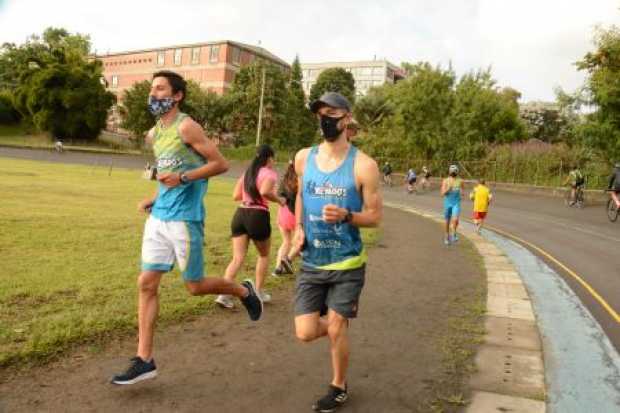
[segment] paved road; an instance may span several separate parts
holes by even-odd
[[[603,206],[587,207],[581,210],[565,207],[561,199],[548,197],[498,192],[487,221],[489,225],[511,233],[542,248],[583,278],[616,312],[620,314],[620,255],[617,250],[620,245],[620,221],[614,224],[608,222]],[[142,167],[147,160],[143,157],[116,155],[101,155],[82,153],[67,153],[59,154],[49,151],[0,148],[0,156],[61,162],[108,165],[112,162],[115,167]],[[620,325],[583,286],[565,271],[550,263],[566,280],[600,324],[616,348],[620,351]],[[443,207],[437,190],[419,195],[408,195],[401,186],[385,189],[386,200],[438,211]],[[464,202],[463,217],[471,217],[471,202]],[[228,174],[237,177],[241,168],[236,164]]]
[[[566,207],[560,198],[527,195],[504,192],[497,192],[489,213],[487,224],[509,232],[541,248],[553,256],[584,279],[616,312],[620,314],[620,222],[612,224],[608,220],[603,206],[593,206],[580,209]],[[552,263],[550,263],[566,280],[600,324],[616,348],[620,352],[620,325],[589,292],[570,275]],[[385,189],[385,200],[403,203],[419,208],[441,211],[442,201],[437,190],[419,195],[409,195],[399,186]],[[464,200],[462,218],[471,218],[472,203]]]

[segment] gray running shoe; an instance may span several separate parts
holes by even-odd
[[[233,309],[234,307],[234,302],[231,295],[220,295],[216,298],[215,303],[216,303],[222,307],[228,309]]]

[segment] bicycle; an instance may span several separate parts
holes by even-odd
[[[383,178],[383,182],[385,186],[386,185],[390,187],[392,186],[392,179],[391,174],[384,174]]]
[[[612,190],[607,190],[604,192],[609,192],[610,194],[606,207],[607,215],[610,222],[616,222],[617,219],[620,212],[620,208],[617,206],[615,201],[611,195]]]
[[[575,199],[572,198],[572,192],[570,188],[567,190],[565,198],[565,204],[570,207],[575,206],[578,208],[583,208],[585,204],[585,196],[583,188],[584,186],[580,185],[575,187]]]

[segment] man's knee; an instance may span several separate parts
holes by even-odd
[[[347,332],[348,324],[348,320],[340,315],[334,315],[329,321],[327,329],[327,333],[330,339],[334,340],[339,338]]]
[[[296,336],[298,340],[302,342],[307,343],[314,341],[316,338],[316,332],[311,330],[305,329],[297,329],[296,332]]]
[[[314,323],[312,322],[308,322],[308,320],[303,320],[306,322],[301,322],[296,320],[295,330],[297,339],[302,342],[307,343],[315,340],[318,336],[318,330],[319,328],[318,321]]]
[[[138,278],[137,284],[139,293],[149,295],[156,295],[158,290],[159,282],[159,277],[149,272],[142,272]]]

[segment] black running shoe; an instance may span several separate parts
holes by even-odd
[[[312,406],[314,410],[323,413],[327,413],[334,412],[338,408],[344,404],[348,399],[348,394],[346,389],[344,390],[334,386],[330,385],[327,395],[320,399]]]
[[[256,321],[260,319],[263,309],[263,303],[261,299],[254,286],[253,282],[249,280],[244,280],[241,284],[248,289],[249,293],[247,297],[241,299],[242,304],[245,306],[249,316],[252,321]]]
[[[292,263],[289,259],[285,257],[281,262],[281,267],[286,273],[290,274],[294,274],[294,269]]]
[[[135,357],[130,360],[130,365],[127,370],[123,373],[116,375],[112,378],[111,383],[121,385],[134,384],[141,381],[154,378],[157,376],[157,371],[155,363],[153,359],[149,362],[146,362],[139,357]]]

